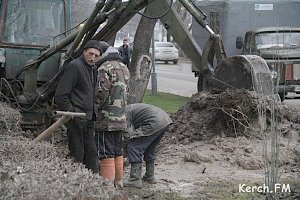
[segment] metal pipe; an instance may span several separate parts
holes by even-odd
[[[84,39],[82,43],[84,46],[87,42],[87,41],[91,39],[97,31],[97,29],[100,27],[98,26],[94,26],[96,27],[91,27],[91,29],[87,34]],[[97,16],[94,22],[97,21],[105,21],[105,19],[104,19],[101,15]],[[113,9],[109,11],[104,13],[104,16],[107,16],[115,11],[115,8],[113,8]],[[101,23],[102,25],[102,22]]]
[[[211,35],[215,35],[214,31],[207,25],[204,27]]]
[[[54,131],[55,131],[65,123],[71,119],[73,117],[69,116],[63,116],[60,118],[48,128],[32,141],[36,143],[37,143],[45,140],[49,138]]]
[[[25,70],[29,68],[33,67],[33,65],[37,63],[41,64],[40,63],[48,58],[62,49],[73,42],[76,37],[79,33],[81,31],[82,27],[79,26],[78,30],[75,31],[66,37],[61,41],[57,44],[52,46],[40,55],[40,56],[29,62],[17,71],[16,78]],[[91,27],[98,26],[104,22],[106,20],[102,21],[100,20],[96,20],[92,23]],[[113,8],[112,10],[104,14],[107,15],[108,15],[115,11]],[[38,64],[38,66],[37,69],[39,66]]]
[[[104,8],[100,11],[102,12],[106,12],[110,10],[114,4],[116,0],[109,0],[107,1],[106,2]]]
[[[136,11],[143,9],[147,4],[148,6],[148,1],[140,0],[129,0],[131,1],[125,3],[127,4],[125,8],[121,7],[118,9],[117,7],[117,16],[111,21],[100,31],[96,34],[93,38],[97,40],[102,40],[107,41],[113,37],[136,13]]]
[[[152,95],[157,95],[157,74],[155,70],[155,38],[154,34],[155,32],[153,28],[152,39],[152,65],[151,82],[151,87]]]
[[[86,117],[86,113],[68,112],[70,111],[54,111],[54,115],[60,116],[64,116],[79,117]]]
[[[26,73],[25,72],[24,87],[24,93],[27,95],[25,96],[30,96],[34,94],[36,92],[37,86],[37,73],[38,63],[36,63],[33,68],[28,69]]]
[[[38,57],[35,59],[29,62],[17,71],[16,76],[17,79],[21,73],[25,70],[35,66],[33,65],[38,63],[37,69],[38,68],[40,63],[48,58],[68,45],[72,42],[78,33],[80,31],[77,31],[72,33],[66,37],[60,42],[57,44],[52,46]]]
[[[209,29],[208,23],[203,19],[202,18],[201,14],[196,10],[192,4],[191,4],[186,0],[179,0],[181,3],[190,13],[200,25],[204,28],[211,34],[215,34],[211,29],[210,27]]]
[[[67,60],[74,51],[82,39],[85,33],[86,34],[91,26],[91,25],[99,12],[103,7],[105,3],[105,0],[98,0],[98,3],[97,1],[96,6],[89,17],[87,21],[84,25],[82,29],[77,35],[72,46],[68,51],[65,56],[66,59],[67,57]]]
[[[84,117],[87,115],[84,113],[69,112],[65,111],[55,111],[54,114],[58,116],[63,116],[60,118],[43,132],[37,137],[33,140],[35,143],[43,141],[49,138],[53,132],[57,130],[59,128],[63,126],[64,126],[64,124],[72,118],[75,117]]]

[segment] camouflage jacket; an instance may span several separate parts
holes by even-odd
[[[96,117],[95,130],[100,131],[112,131],[125,130],[127,126],[126,120],[125,107],[127,103],[127,86],[129,79],[129,72],[126,66],[122,63],[117,61],[111,60],[112,61],[107,61],[100,65],[98,69],[98,89],[96,103]]]

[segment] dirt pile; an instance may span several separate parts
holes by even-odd
[[[122,191],[115,191],[112,186],[99,177],[86,170],[83,165],[74,162],[65,158],[67,148],[65,131],[60,131],[53,136],[49,142],[34,144],[31,139],[23,137],[24,133],[18,132],[12,133],[13,127],[18,128],[16,116],[21,116],[18,112],[11,110],[5,112],[17,112],[13,116],[5,115],[5,122],[0,134],[0,199],[152,199],[237,199],[241,197],[246,198],[237,190],[239,183],[263,184],[265,177],[265,171],[270,163],[271,142],[270,138],[261,138],[259,122],[261,116],[260,111],[265,112],[267,127],[270,132],[270,124],[274,118],[279,122],[277,128],[281,130],[280,138],[278,142],[279,150],[278,164],[280,177],[280,183],[290,183],[292,192],[288,193],[289,197],[284,199],[295,199],[299,196],[300,158],[300,123],[299,110],[287,107],[273,99],[264,99],[258,94],[243,90],[236,91],[226,91],[222,94],[216,95],[201,93],[195,94],[188,103],[172,116],[174,122],[158,150],[155,172],[158,184],[154,185],[147,185],[141,190],[126,188]],[[129,177],[129,166],[125,167],[125,179]],[[265,140],[266,154],[263,153],[263,142]],[[265,198],[265,194],[253,194],[261,197]],[[271,115],[274,108],[276,115]]]
[[[82,164],[76,163],[70,159],[64,159],[65,155],[61,153],[59,148],[56,147],[48,142],[34,143],[31,139],[24,137],[20,131],[18,123],[21,117],[19,112],[10,108],[4,104],[0,104],[1,123],[0,142],[0,199],[29,199],[27,200],[47,199],[127,199],[127,196],[115,190],[112,184],[106,181],[97,174],[96,175],[86,169]]]
[[[194,141],[207,140],[216,136],[225,137],[236,137],[240,136],[255,137],[260,137],[259,134],[260,129],[259,122],[260,118],[259,111],[260,107],[265,109],[266,120],[269,125],[272,117],[281,122],[285,116],[289,116],[285,107],[273,97],[264,97],[257,93],[251,91],[240,89],[242,90],[227,90],[219,94],[197,93],[192,96],[189,102],[188,102],[177,112],[170,117],[173,119],[174,124],[171,125],[168,133],[172,137],[166,138],[167,142],[178,142],[184,144]],[[272,116],[272,111],[273,109],[276,116]],[[290,118],[295,119],[295,117],[291,117]]]
[[[176,113],[171,116],[174,123],[170,127],[158,149],[158,171],[162,171],[160,181],[162,187],[168,187],[177,192],[181,185],[181,193],[186,192],[195,199],[264,199],[272,195],[253,193],[246,197],[237,191],[239,183],[263,184],[268,179],[277,177],[279,183],[289,183],[291,187],[291,193],[280,192],[280,199],[295,199],[299,198],[300,185],[299,181],[300,173],[299,145],[300,141],[300,109],[278,102],[276,97],[264,97],[257,93],[244,90],[228,90],[220,94],[197,93]],[[278,175],[271,175],[272,163],[276,163]],[[171,179],[174,183],[164,181],[166,177]],[[274,147],[278,153],[274,156]],[[216,186],[220,191],[215,191]],[[273,139],[277,142],[275,146]]]
[[[21,129],[20,129],[21,113],[16,110],[11,108],[8,104],[4,103],[0,103],[0,131],[2,134],[3,135],[9,135],[19,133]]]

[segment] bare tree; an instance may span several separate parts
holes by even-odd
[[[155,24],[158,19],[151,19],[143,17],[142,18],[139,24],[135,35],[134,42],[132,58],[131,62],[129,66],[130,75],[129,90],[128,103],[136,103],[141,102],[148,84],[150,76],[151,70],[151,59],[149,56],[149,50],[152,36]],[[151,10],[146,7],[143,13],[147,16],[152,16]]]

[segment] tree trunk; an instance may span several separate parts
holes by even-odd
[[[149,56],[149,50],[152,36],[155,24],[158,19],[150,19],[142,17],[137,29],[134,40],[133,52],[131,62],[128,68],[130,72],[129,90],[128,101],[129,104],[142,102],[143,97],[148,84],[151,72],[151,59]],[[152,12],[146,7],[144,11],[144,15],[152,16]]]

